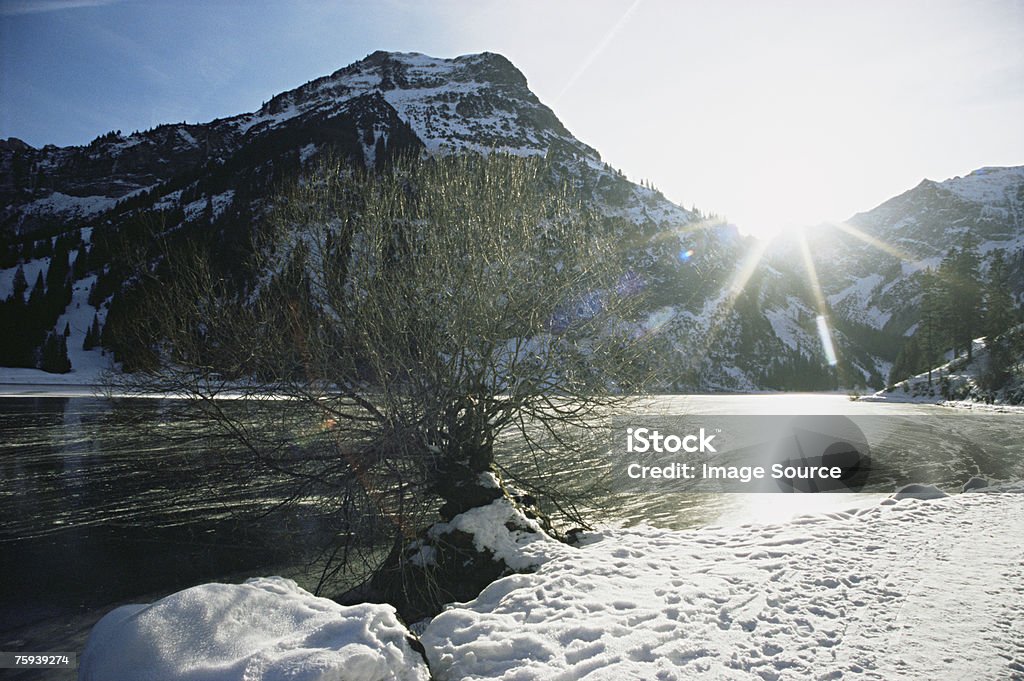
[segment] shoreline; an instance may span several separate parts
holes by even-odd
[[[773,397],[807,395],[847,398],[849,402],[876,405],[891,405],[895,407],[911,405],[941,407],[957,410],[1020,414],[1024,415],[1024,405],[994,404],[961,400],[955,401],[930,398],[909,398],[903,399],[875,394],[852,397],[844,391],[824,391],[818,392],[796,391],[792,392],[776,391],[753,391],[745,392],[669,393],[654,393],[640,397],[662,397],[679,398],[702,397],[733,397],[742,396]],[[170,395],[146,394],[106,394],[104,385],[99,382],[65,382],[57,380],[42,382],[9,379],[0,367],[0,398],[59,398],[128,399],[132,398],[147,399],[175,399]],[[224,394],[224,399],[238,398],[228,393]]]

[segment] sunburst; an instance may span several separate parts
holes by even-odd
[[[835,367],[838,363],[838,355],[833,341],[828,303],[822,288],[805,229],[790,231],[798,245],[807,283],[813,296],[816,315],[816,328],[823,353],[829,365]],[[763,259],[768,247],[776,240],[782,237],[781,233],[769,239],[760,239],[739,264],[726,290],[723,309],[727,313],[746,288]],[[844,221],[830,226],[861,241],[880,251],[906,262],[914,262],[914,258],[894,245],[870,235]],[[714,324],[709,330],[705,345],[706,349],[712,347],[722,330],[723,324]]]
[[[845,222],[837,223],[831,226],[855,238],[864,242],[877,249],[895,257],[903,261],[912,262],[916,259],[889,243],[866,233],[856,227]]]

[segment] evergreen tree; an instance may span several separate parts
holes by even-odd
[[[387,159],[387,148],[384,135],[380,135],[376,140],[374,154],[374,163],[376,171],[382,171],[385,167]]]
[[[993,340],[1013,324],[1015,317],[1015,309],[1009,282],[1009,270],[1006,263],[1004,251],[1000,249],[994,252],[984,296],[985,318],[983,327],[987,338],[987,345],[991,346]]]
[[[925,364],[922,360],[922,352],[917,335],[910,337],[901,349],[894,362],[888,378],[889,385],[893,385],[922,371]]]
[[[46,284],[47,292],[51,296],[54,309],[58,307],[63,308],[67,303],[60,304],[63,300],[65,289],[68,282],[70,272],[69,259],[69,253],[63,240],[58,240],[55,251],[46,274]]]
[[[72,270],[72,278],[75,282],[85,277],[89,269],[89,250],[84,243],[80,245],[77,251]]]
[[[87,303],[91,306],[98,309],[103,301],[102,290],[99,285],[100,279],[98,276],[97,280],[91,285],[89,294],[87,298]]]
[[[947,294],[941,277],[935,275],[931,270],[927,270],[923,277],[922,288],[921,317],[915,337],[919,337],[920,362],[926,365],[928,372],[928,384],[932,383],[932,367],[941,355],[944,344],[945,335],[944,330],[944,319],[946,315],[946,306]]]
[[[69,372],[71,368],[71,364],[68,358],[66,340],[62,334],[51,332],[43,345],[39,368],[50,373],[65,373]]]
[[[45,238],[38,241],[33,242],[33,246],[31,256],[34,259],[39,259],[53,255],[53,244],[50,238]]]
[[[966,349],[968,360],[972,358],[972,339],[981,330],[982,314],[982,289],[980,275],[980,260],[977,250],[977,240],[968,232],[964,237],[959,249],[953,247],[940,266],[940,275],[945,285],[944,315],[949,334],[949,339],[956,355],[961,348]]]
[[[36,281],[29,296],[28,303],[29,308],[35,312],[39,311],[46,293],[45,285],[42,270],[40,269],[36,279]]]
[[[24,304],[25,300],[24,295],[28,287],[24,271],[23,266],[19,264],[13,278],[13,291],[12,300],[20,304]]]
[[[83,350],[90,350],[99,345],[101,338],[101,332],[98,317],[98,313],[95,313],[92,323],[86,333],[83,345]]]
[[[993,393],[1005,387],[1012,376],[1013,357],[1008,339],[1004,337],[991,337],[987,339],[986,344],[989,351],[988,360],[979,378],[979,385],[983,390]]]

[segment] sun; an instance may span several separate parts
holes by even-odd
[[[840,362],[835,344],[829,305],[819,280],[815,261],[808,242],[809,231],[831,230],[835,237],[846,235],[868,244],[880,252],[895,256],[904,261],[913,261],[912,257],[893,245],[866,233],[849,223],[827,223],[814,228],[783,220],[765,220],[758,223],[757,233],[746,231],[747,235],[754,236],[755,240],[743,258],[737,263],[727,290],[726,305],[732,306],[745,289],[774,243],[783,239],[795,242],[806,281],[814,299],[813,303],[816,313],[815,325],[822,352],[828,364],[834,367]],[[717,330],[713,328],[710,335],[714,338]]]
[[[805,225],[783,218],[767,219],[760,221],[748,221],[737,225],[737,229],[743,234],[768,243],[793,236],[805,229]]]

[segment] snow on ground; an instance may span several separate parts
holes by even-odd
[[[192,201],[184,206],[185,219],[189,221],[193,221],[203,216],[207,206],[210,205],[212,212],[209,218],[216,219],[232,204],[235,192],[232,188],[224,192]]]
[[[440,680],[503,679],[555,681],[561,679],[855,679],[1024,678],[1024,485],[1015,493],[970,493],[939,500],[891,500],[853,512],[798,518],[784,525],[752,525],[678,532],[643,527],[606,531],[584,548],[559,547],[536,573],[510,576],[493,583],[475,601],[445,611],[428,624],[422,637],[435,678]]]
[[[453,531],[460,531],[472,535],[476,549],[480,551],[488,551],[511,568],[517,570],[531,570],[543,561],[548,551],[564,546],[543,532],[539,524],[524,515],[505,499],[499,499],[485,506],[473,508],[457,516],[447,523],[438,523],[430,528],[430,536],[436,540]],[[527,528],[531,531],[518,530],[512,527]],[[497,481],[491,476],[491,483],[496,485]]]
[[[68,357],[71,363],[71,371],[64,374],[49,373],[38,369],[5,367],[0,367],[0,385],[67,386],[99,386],[103,381],[103,373],[114,368],[111,356],[99,348],[84,350],[82,344],[96,314],[101,325],[105,322],[106,310],[98,310],[88,303],[89,294],[97,275],[90,275],[73,283],[71,301],[57,320],[54,329],[61,333],[68,326],[70,334],[67,340]],[[26,275],[31,269],[34,277],[47,259],[29,261],[25,266]],[[3,277],[0,275],[0,294],[2,294]]]
[[[106,615],[93,629],[81,658],[79,681],[129,680],[136,681],[329,681],[424,681],[430,677],[421,654],[413,650],[406,638],[408,633],[391,606],[370,604],[345,607],[327,599],[315,597],[286,578],[254,578],[241,585],[207,584],[181,591],[152,604],[123,606]]]
[[[87,196],[83,197],[67,195],[60,192],[53,192],[48,196],[29,203],[22,210],[22,214],[56,214],[80,218],[98,214],[114,206],[118,199],[106,196]]]
[[[850,318],[878,329],[882,329],[892,316],[891,312],[884,312],[871,302],[883,288],[884,278],[879,274],[875,273],[858,279],[841,291],[828,297],[829,305],[835,308],[841,308]]]
[[[1014,483],[934,500],[889,498],[841,512],[797,517],[788,522],[670,531],[644,526],[587,534],[580,548],[545,540],[529,545],[540,564],[535,572],[499,578],[470,603],[453,605],[418,629],[436,681],[499,679],[520,681],[722,679],[939,679],[1024,678],[1024,483]],[[182,591],[149,606],[125,606],[110,613],[95,627],[82,657],[80,681],[103,679],[222,681],[426,679],[428,672],[389,605],[344,606],[313,596],[283,578],[261,578],[239,585],[209,584]],[[489,522],[499,528],[507,514],[496,504],[465,521],[484,532]]]
[[[981,374],[988,367],[989,355],[985,337],[972,340],[972,361],[968,362],[966,352],[954,357],[951,351],[946,351],[944,364],[901,381],[890,387],[859,399],[864,401],[877,402],[932,404],[981,410],[1024,412],[1024,405],[1019,404],[1019,393],[1023,388],[1019,378],[1012,380],[1008,386],[993,395],[982,390],[979,384]]]
[[[100,350],[85,351],[80,349],[73,354],[69,346],[69,357],[73,363],[72,371],[64,374],[49,373],[38,369],[10,367],[0,367],[0,390],[6,390],[5,394],[19,394],[8,392],[10,388],[17,386],[31,387],[33,392],[45,393],[49,387],[74,387],[87,388],[86,393],[91,395],[103,385],[105,371],[116,369],[109,354],[104,355]]]
[[[27,283],[27,288],[24,294],[24,300],[27,300],[35,285],[37,278],[42,271],[44,277],[49,265],[50,257],[35,259],[20,264]],[[13,296],[13,284],[18,265],[0,270],[0,300],[5,300]]]
[[[794,296],[787,296],[785,309],[771,309],[767,307],[764,311],[764,315],[771,325],[774,334],[787,348],[795,349],[808,344],[809,335],[803,328],[798,320],[811,312],[804,303]]]

